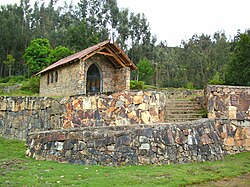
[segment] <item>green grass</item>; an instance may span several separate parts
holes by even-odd
[[[40,77],[36,77],[26,78],[23,76],[12,76],[10,77],[0,78],[0,96],[38,96],[39,91],[39,87]],[[20,89],[14,90],[9,91],[11,92],[4,92],[4,88],[7,86],[13,86],[18,84],[21,85]]]
[[[26,148],[23,141],[7,140],[0,137],[0,186],[99,186],[103,187],[108,186],[145,186],[183,186],[195,184],[198,185],[208,181],[219,180],[226,177],[228,178],[250,172],[250,152],[240,154],[226,157],[224,160],[215,162],[210,162],[176,165],[167,165],[157,166],[153,165],[135,166],[110,167],[75,165],[58,163],[46,161],[36,161],[31,158],[27,158],[24,156]]]
[[[36,93],[32,92],[34,91],[26,90],[16,90],[14,91],[8,92],[8,93],[0,91],[0,96],[37,96],[40,94]]]

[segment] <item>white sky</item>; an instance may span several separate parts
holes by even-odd
[[[228,37],[229,38],[235,36],[239,28],[242,32],[250,28],[250,0],[117,0],[119,8],[125,7],[136,13],[144,13],[150,23],[152,34],[156,35],[158,40],[166,40],[169,46],[176,46],[180,45],[182,39],[186,40],[192,37],[193,33],[199,35],[203,33],[211,35],[218,31],[225,31]],[[0,4],[15,3],[19,4],[19,0],[0,0]],[[72,0],[75,4],[80,0]],[[59,0],[59,2],[64,2],[64,0]],[[30,1],[34,3],[34,0]],[[71,0],[67,0],[69,3]]]

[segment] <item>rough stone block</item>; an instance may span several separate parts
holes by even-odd
[[[234,138],[230,137],[226,138],[224,140],[224,145],[227,146],[234,146],[235,145],[235,141]]]
[[[144,144],[140,144],[142,145],[138,148],[141,150],[149,150],[150,148],[150,144],[146,143],[142,143]]]
[[[150,113],[147,111],[141,113],[141,117],[142,123],[147,124],[151,123],[150,122]]]
[[[143,99],[144,100],[142,95],[137,95],[135,96],[134,96],[133,100],[133,104],[139,104],[143,103]]]

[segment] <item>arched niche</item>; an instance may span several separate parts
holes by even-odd
[[[87,73],[87,77],[86,92],[89,93],[94,93],[101,92],[102,90],[102,76],[101,76],[102,74],[100,69],[94,62],[88,69]]]

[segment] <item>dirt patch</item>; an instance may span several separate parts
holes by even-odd
[[[207,187],[213,186],[214,187],[226,187],[224,186],[229,187],[249,187],[250,185],[250,173],[246,173],[246,174],[241,175],[237,177],[227,178],[225,178],[221,180],[217,181],[213,181],[201,184],[196,185],[192,185],[192,186]]]

